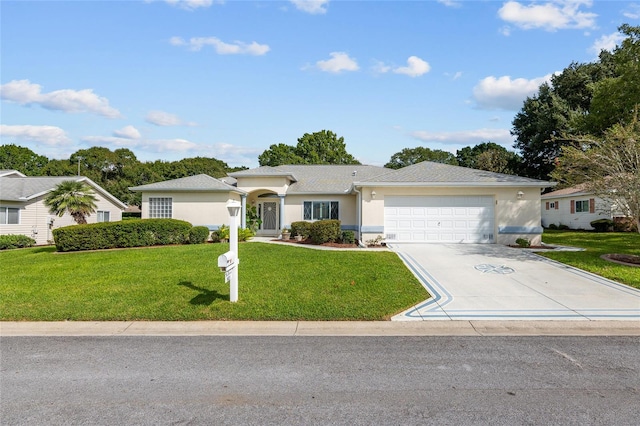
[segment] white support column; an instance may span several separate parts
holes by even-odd
[[[246,224],[246,202],[247,196],[248,195],[245,194],[241,195],[241,213],[240,211],[241,217],[241,221],[240,219],[241,224],[241,228],[244,229],[247,227]]]
[[[280,199],[279,212],[280,221],[279,222],[280,226],[280,230],[284,229],[285,223],[285,213],[284,215],[285,207],[285,202],[284,204],[285,195],[277,195]]]

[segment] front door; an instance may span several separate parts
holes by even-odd
[[[277,202],[262,202],[260,205],[260,216],[262,221],[261,230],[267,234],[272,233],[276,233],[278,230]]]

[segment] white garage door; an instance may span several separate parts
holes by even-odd
[[[490,196],[385,196],[385,239],[390,242],[445,242],[468,243],[494,243],[494,198]]]

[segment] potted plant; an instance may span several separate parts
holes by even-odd
[[[282,239],[286,241],[290,240],[290,230],[285,227],[285,228],[282,229]]]

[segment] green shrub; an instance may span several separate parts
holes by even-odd
[[[519,238],[515,241],[518,246],[522,248],[529,248],[531,245],[530,241],[527,239],[523,238]]]
[[[22,235],[0,235],[0,250],[14,249],[19,248],[31,247],[35,245],[36,241],[28,236]]]
[[[223,224],[219,228],[219,229],[213,232],[212,233],[212,239],[217,240],[217,242],[221,242],[228,241],[229,239],[230,231],[229,227]]]
[[[552,223],[548,225],[548,229],[555,230],[559,229],[558,228],[558,226],[556,224]]]
[[[617,217],[613,219],[614,225],[614,231],[619,232],[638,232],[636,223],[633,219],[625,217]]]
[[[604,219],[598,219],[590,222],[590,225],[594,228],[596,232],[606,232],[613,228],[614,224],[612,220],[603,218]]]
[[[187,222],[174,219],[145,219],[140,220],[94,223],[96,224],[75,225],[54,229],[53,234],[56,246],[58,251],[74,251],[146,246],[176,244],[183,244],[187,242],[189,237],[189,231],[192,226]]]
[[[568,230],[571,228],[568,225],[560,224],[558,226],[559,231],[560,230]]]
[[[238,240],[241,242],[247,241],[252,238],[255,234],[254,233],[251,229],[247,228],[239,228],[238,231]]]
[[[311,222],[303,221],[291,222],[291,237],[300,236],[304,238],[309,237],[310,233]]]
[[[208,239],[210,233],[208,227],[204,226],[193,226],[189,231],[189,244],[201,244],[205,243]]]
[[[321,244],[329,242],[335,242],[339,241],[342,235],[341,236],[340,220],[322,220],[311,223],[309,236],[314,244]]]
[[[348,230],[342,232],[342,242],[345,244],[354,244],[355,242],[355,235],[354,231]]]

